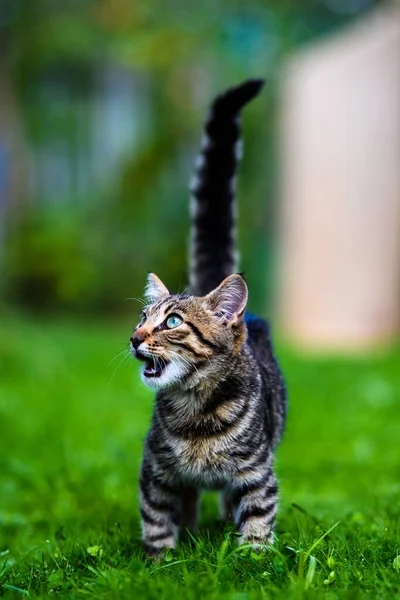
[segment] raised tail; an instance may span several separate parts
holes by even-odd
[[[205,295],[220,284],[225,277],[237,271],[237,260],[234,201],[235,191],[235,175],[237,164],[241,157],[241,142],[240,113],[242,108],[259,93],[264,84],[264,79],[251,79],[234,88],[228,90],[216,98],[212,104],[205,124],[200,153],[196,161],[196,171],[190,187],[192,201],[191,206],[190,286],[190,292],[195,295]]]

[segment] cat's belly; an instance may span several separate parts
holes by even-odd
[[[174,459],[172,466],[174,473],[180,480],[192,485],[212,489],[224,488],[231,481],[236,469],[235,461],[229,455],[226,440],[221,441],[206,439],[189,440],[181,441],[174,447]]]

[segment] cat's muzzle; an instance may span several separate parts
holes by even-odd
[[[157,378],[161,376],[169,363],[164,359],[143,354],[140,350],[135,350],[135,357],[139,360],[144,363],[145,367],[143,371],[143,375],[147,378]]]

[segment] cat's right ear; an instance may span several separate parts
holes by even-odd
[[[157,302],[170,295],[170,293],[168,289],[163,283],[158,276],[151,272],[148,273],[147,282],[144,295],[147,301],[152,304]]]

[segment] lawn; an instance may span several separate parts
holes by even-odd
[[[152,394],[139,383],[136,364],[121,354],[127,347],[132,322],[88,321],[23,317],[3,312],[0,321],[0,596],[7,598],[58,596],[68,598],[225,598],[235,600],[250,598],[395,598],[400,592],[400,352],[357,360],[317,360],[296,355],[280,345],[278,349],[290,392],[290,408],[286,435],[277,455],[277,469],[282,490],[275,550],[256,554],[249,548],[237,549],[233,526],[223,527],[218,518],[217,494],[205,493],[202,502],[202,516],[198,535],[185,541],[161,563],[146,558],[141,551],[138,512],[138,476],[143,440],[152,410]]]

